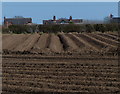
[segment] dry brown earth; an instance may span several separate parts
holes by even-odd
[[[37,55],[4,55],[3,58],[3,94],[24,94],[28,93],[37,94],[43,92],[51,93],[49,92],[63,93],[67,92],[68,93],[78,93],[91,94],[89,93],[96,94],[104,94],[102,93],[109,94],[120,94],[117,92],[120,92],[119,87],[120,81],[119,83],[118,72],[119,74],[118,67],[118,58],[116,57],[111,57],[107,56],[105,57],[91,56],[93,57],[88,56],[88,57],[84,56],[76,57],[72,56],[74,57],[67,56],[69,57],[62,56],[58,57],[54,56],[55,57],[51,56],[46,57]]]
[[[49,47],[53,53],[54,52],[60,53],[64,51],[63,49],[63,45],[60,41],[59,37],[57,35],[53,34],[51,34],[51,41]]]
[[[2,43],[3,41],[2,71],[2,94],[41,94],[45,93],[56,94],[71,94],[69,93],[76,94],[113,94],[119,94],[120,92],[119,83],[120,85],[119,74],[119,62],[118,51],[120,52],[118,48],[119,42],[118,37],[109,32],[110,33],[71,33],[67,34],[61,33],[57,34],[49,33],[50,34],[45,33],[41,35],[39,34],[3,34]]]

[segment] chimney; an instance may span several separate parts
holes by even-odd
[[[56,20],[56,16],[53,16],[53,20],[55,21]]]
[[[72,20],[72,16],[70,16],[69,18],[70,22]]]
[[[113,15],[111,13],[109,17],[112,18],[113,18]]]
[[[4,26],[6,23],[6,17],[4,15]]]
[[[4,17],[4,21],[6,19],[5,15]]]

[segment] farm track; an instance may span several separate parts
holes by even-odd
[[[120,93],[120,89],[119,87],[120,83],[119,76],[119,61],[117,53],[117,45],[119,45],[119,41],[117,40],[116,36],[108,34],[108,33],[104,34],[100,33],[80,33],[82,34],[72,33],[67,34],[61,33],[55,34],[49,33],[51,34],[41,34],[43,35],[35,34],[23,34],[16,35],[18,34],[4,35],[3,33],[3,44],[2,67],[2,94],[41,94],[48,93],[53,94],[53,92],[56,94],[70,93],[75,94],[81,94],[79,93],[86,94],[118,94]],[[9,44],[4,44],[7,43]]]

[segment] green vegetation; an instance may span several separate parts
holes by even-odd
[[[26,33],[34,33],[36,29],[36,25],[31,25],[33,26],[27,25],[11,25],[7,28],[8,27],[3,27],[2,29],[2,33],[13,33],[17,34]]]
[[[7,28],[3,27],[2,31],[4,32],[2,33],[14,33],[18,34],[23,33],[29,33],[40,32],[47,33],[51,33],[66,32],[64,33],[73,32],[96,32],[94,31],[100,32],[104,32],[113,31],[111,32],[116,31],[120,31],[120,24],[110,23],[112,24],[66,24],[56,25],[58,24],[50,25],[12,25]]]

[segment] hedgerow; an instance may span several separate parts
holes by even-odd
[[[97,31],[100,32],[113,31],[111,32],[116,31],[120,31],[120,24],[113,23],[111,24],[55,24],[51,25],[53,24],[49,25],[11,25],[7,28],[3,27],[2,31],[4,32],[2,33],[14,33],[18,34],[23,33],[32,33],[36,32],[51,33],[55,33],[62,32],[66,33],[71,32],[93,32]]]

